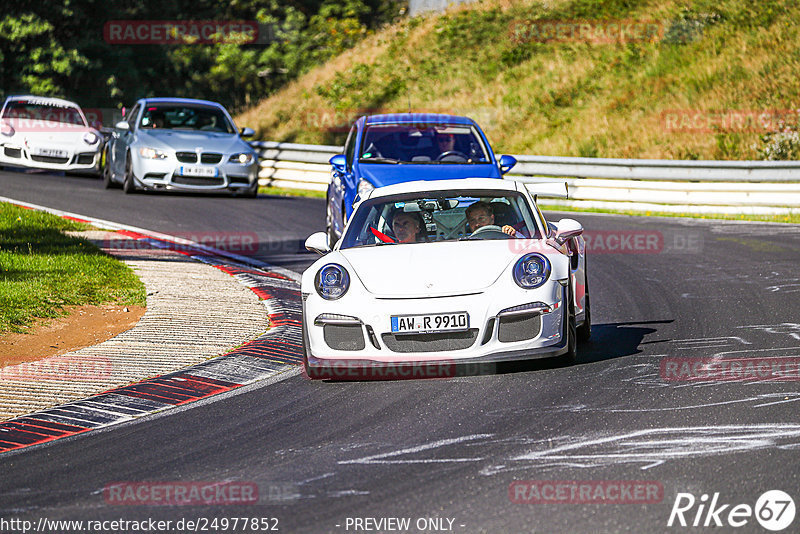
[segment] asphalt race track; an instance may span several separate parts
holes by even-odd
[[[697,503],[690,509],[682,496],[686,522],[713,525],[718,518],[725,532],[769,532],[751,515],[739,529],[731,527],[729,513],[739,503],[754,508],[763,492],[782,489],[797,502],[800,497],[800,371],[800,226],[573,214],[583,223],[590,241],[589,265],[593,320],[593,341],[579,348],[579,363],[571,368],[543,362],[475,369],[475,375],[450,379],[317,383],[296,375],[277,383],[257,384],[183,408],[98,431],[0,456],[0,517],[30,520],[117,520],[206,521],[207,531],[224,531],[220,523],[210,529],[213,518],[275,518],[280,532],[413,532],[442,530],[456,532],[659,532],[704,531],[667,525],[679,494],[691,494]],[[316,199],[264,197],[253,199],[171,194],[124,195],[95,179],[0,171],[0,195],[162,232],[187,236],[257,236],[258,245],[243,252],[299,272],[316,258],[299,246],[307,235],[324,227],[324,201]],[[257,501],[234,505],[151,505],[114,500],[106,488],[121,483],[171,483],[178,482],[240,482],[257,486]],[[699,357],[785,365],[783,377],[690,381],[670,367]],[[586,487],[658,488],[655,494],[622,493],[625,503],[595,501],[544,492],[555,481],[578,481]],[[715,517],[706,513],[716,492],[717,508],[728,506]],[[409,519],[409,528],[401,530],[389,518]],[[534,490],[558,502],[541,504]],[[798,518],[784,532],[797,532]]]

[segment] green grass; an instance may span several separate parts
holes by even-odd
[[[800,212],[796,213],[768,215],[740,214],[704,214],[649,211],[618,210],[591,208],[576,208],[565,206],[556,205],[538,204],[543,211],[566,212],[601,213],[621,215],[651,217],[676,217],[706,219],[723,220],[748,221],[787,223],[800,224]]]
[[[259,194],[279,196],[294,196],[312,198],[326,198],[326,191],[317,191],[276,187],[268,186],[261,186],[259,189]]]
[[[371,110],[444,112],[471,116],[482,126],[497,153],[603,157],[685,159],[762,159],[767,157],[796,158],[800,152],[800,143],[777,138],[778,125],[738,129],[712,119],[748,111],[752,117],[770,110],[796,110],[800,101],[800,84],[795,83],[800,61],[800,5],[794,0],[550,0],[485,0],[452,8],[443,14],[405,19],[368,38],[347,52],[286,86],[237,118],[237,122],[256,128],[261,139],[342,145],[351,119]],[[656,39],[625,43],[541,42],[519,36],[516,30],[544,20],[588,21],[602,28],[603,21],[627,20],[656,23],[664,32]],[[668,117],[694,117],[696,110],[706,119],[701,128],[672,123]],[[789,127],[797,131],[799,116],[788,114]]]
[[[106,254],[86,240],[69,236],[62,232],[88,229],[87,225],[68,220],[46,213],[22,208],[10,204],[0,203],[0,333],[23,332],[38,318],[52,318],[64,315],[66,306],[93,305],[112,303],[123,305],[145,305],[145,288],[130,268]]]

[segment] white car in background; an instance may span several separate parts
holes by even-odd
[[[368,378],[368,374],[350,372],[357,369],[487,362],[562,356],[568,361],[576,359],[576,341],[590,338],[591,326],[583,227],[571,218],[549,224],[536,205],[536,198],[521,181],[474,178],[469,179],[408,182],[371,190],[356,206],[342,237],[331,251],[325,232],[315,233],[306,240],[306,247],[323,255],[302,275],[304,365],[310,378]],[[532,192],[554,196],[552,184],[532,186]],[[566,184],[555,184],[566,197]],[[409,239],[409,224],[414,237]]]
[[[103,144],[103,135],[90,125],[78,104],[64,99],[26,95],[22,96],[10,96],[6,99],[0,112],[0,165],[4,165],[99,174],[101,167],[101,155]]]

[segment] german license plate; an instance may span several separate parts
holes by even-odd
[[[59,158],[67,157],[68,154],[66,150],[59,149],[53,148],[41,148],[41,147],[33,150],[34,155],[49,157],[61,157]]]
[[[398,334],[409,333],[424,333],[448,331],[459,331],[469,329],[469,317],[467,312],[409,315],[391,316],[391,331]]]
[[[193,166],[180,166],[180,174],[186,176],[209,177],[214,177],[218,176],[218,169],[215,167]]]

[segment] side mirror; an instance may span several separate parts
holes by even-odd
[[[558,244],[562,244],[568,239],[583,234],[584,229],[578,221],[566,218],[568,219],[561,219],[556,225],[557,228],[556,232],[555,239]]]
[[[130,130],[130,126],[128,122],[126,121],[120,121],[115,124],[115,128],[120,130],[124,130],[126,131]]]
[[[243,137],[251,137],[255,135],[255,131],[251,128],[246,127],[241,129],[240,136]]]
[[[346,165],[346,158],[344,154],[340,154],[332,157],[329,162],[338,173],[343,174],[345,173]]]
[[[513,156],[507,155],[502,155],[499,160],[499,164],[501,173],[505,174],[508,172],[516,165],[517,161]]]
[[[324,232],[318,232],[309,236],[305,242],[305,248],[310,251],[323,255],[331,251],[331,247],[328,243],[328,235]]]

